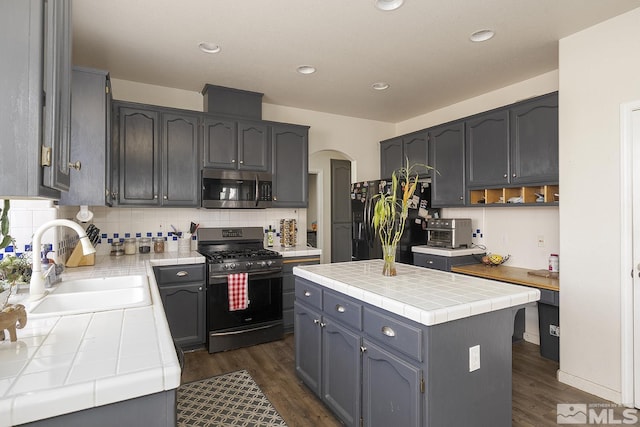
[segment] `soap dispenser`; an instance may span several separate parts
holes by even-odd
[[[267,247],[273,247],[274,243],[274,230],[271,225],[269,225],[269,229],[267,231]]]

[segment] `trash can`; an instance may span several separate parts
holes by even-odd
[[[559,362],[559,335],[560,331],[559,326],[559,307],[557,306],[538,302],[539,327],[540,337],[540,354],[544,357]]]

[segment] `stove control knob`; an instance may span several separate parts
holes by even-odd
[[[267,266],[269,266],[273,265],[274,262],[270,260],[269,260],[267,261],[266,262]]]
[[[247,262],[246,261],[245,266],[247,269],[251,269],[252,265],[253,267],[253,262]]]
[[[226,263],[226,268],[230,270],[234,269],[238,266],[234,263],[228,263],[227,265]]]
[[[265,261],[261,261],[257,264],[261,267],[265,267],[267,265]]]

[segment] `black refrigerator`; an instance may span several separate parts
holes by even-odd
[[[376,200],[372,200],[373,196],[382,192],[387,193],[391,191],[391,180],[375,180],[351,184],[352,236],[352,260],[382,259],[381,243],[373,228],[371,221],[374,205]],[[414,198],[409,208],[404,232],[399,243],[395,261],[412,265],[413,256],[411,250],[412,246],[426,244],[427,235],[426,228],[426,218],[430,216],[437,216],[440,212],[431,208],[431,190],[429,182],[420,182]]]

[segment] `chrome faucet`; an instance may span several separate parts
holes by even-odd
[[[64,219],[55,219],[47,222],[43,224],[35,231],[33,239],[33,259],[32,274],[29,288],[31,301],[38,300],[45,296],[45,278],[42,271],[42,266],[39,257],[41,246],[41,242],[42,236],[47,229],[57,226],[65,226],[71,228],[78,234],[83,250],[83,255],[87,255],[97,252],[89,240],[84,229],[79,225],[72,221]]]

